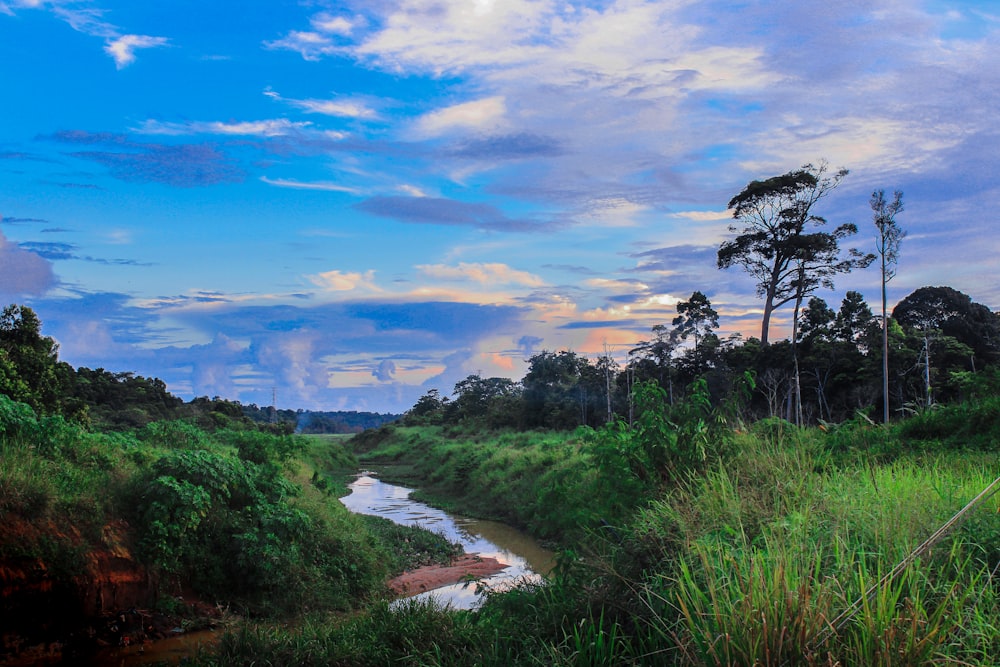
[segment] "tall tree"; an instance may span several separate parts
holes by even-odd
[[[677,328],[669,329],[664,325],[658,324],[652,327],[653,338],[649,341],[641,341],[634,349],[630,350],[629,355],[637,354],[639,359],[652,364],[655,369],[655,374],[647,375],[645,379],[656,378],[661,387],[667,388],[668,394],[668,399],[671,405],[674,401],[673,380],[673,371],[671,361],[674,352],[680,344],[679,334]]]
[[[874,324],[874,316],[863,295],[857,291],[849,290],[845,295],[835,319],[834,332],[838,339],[863,349],[869,330]]]
[[[761,181],[752,181],[727,204],[733,211],[733,217],[742,224],[729,227],[737,238],[724,242],[719,249],[717,259],[718,267],[724,270],[738,264],[757,281],[757,294],[764,299],[761,344],[767,345],[771,317],[774,309],[803,296],[806,285],[817,277],[804,261],[815,261],[822,256],[827,256],[837,233],[806,233],[807,228],[824,225],[825,220],[813,213],[813,206],[841,183],[848,173],[845,168],[829,174],[826,162],[816,165],[808,164],[797,170]]]
[[[882,310],[881,320],[882,328],[883,413],[884,424],[889,422],[889,387],[887,301],[887,283],[895,276],[900,244],[906,233],[895,220],[895,216],[903,210],[903,192],[896,190],[891,202],[886,200],[884,190],[879,189],[873,192],[869,202],[873,212],[873,220],[877,231],[876,242],[876,250],[880,259]]]
[[[695,349],[698,349],[699,337],[703,337],[711,333],[719,324],[719,317],[706,295],[699,291],[694,291],[688,301],[680,302],[676,306],[678,314],[672,322],[681,339],[685,339],[690,335],[694,336]]]

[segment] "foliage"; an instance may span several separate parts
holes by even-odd
[[[294,484],[282,474],[282,463],[303,450],[292,436],[268,436],[258,433],[222,432],[222,438],[210,440],[204,434],[197,449],[183,448],[175,442],[133,484],[134,519],[140,530],[140,544],[146,557],[166,573],[181,578],[202,594],[225,597],[251,611],[277,614],[293,612],[303,592],[309,591],[312,606],[340,608],[355,594],[371,587],[382,571],[374,544],[344,507],[310,498],[310,487]],[[184,426],[181,433],[191,435],[191,427]]]
[[[738,234],[735,239],[723,242],[718,251],[717,264],[721,270],[740,265],[757,281],[757,292],[764,300],[761,342],[767,346],[772,310],[811,293],[820,285],[829,285],[833,275],[868,265],[875,258],[851,250],[849,259],[840,259],[839,241],[857,232],[857,227],[850,223],[839,226],[831,232],[806,231],[825,224],[825,220],[813,213],[813,207],[845,178],[848,172],[844,168],[831,175],[827,175],[827,165],[822,163],[817,166],[808,164],[798,170],[749,184],[729,202],[728,207],[743,227],[732,226],[731,231]]]

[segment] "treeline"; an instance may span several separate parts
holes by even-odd
[[[205,428],[223,428],[234,422],[242,422],[276,434],[307,433],[356,433],[394,421],[399,415],[364,412],[312,412],[301,410],[277,410],[215,397],[199,396],[187,402],[167,391],[167,385],[158,378],[149,378],[130,372],[117,373],[100,368],[74,367],[59,359],[59,346],[51,337],[42,335],[42,325],[34,311],[27,306],[12,304],[0,311],[0,393],[18,402],[28,404],[38,415],[58,415],[84,425],[107,430],[125,430],[139,428],[156,421],[188,419]]]
[[[813,423],[842,421],[862,412],[876,419],[883,401],[882,326],[861,294],[850,290],[835,311],[820,297],[812,297],[800,313],[795,338],[763,344],[757,337],[717,336],[718,316],[707,297],[699,291],[677,306],[678,315],[670,325],[653,326],[650,337],[628,350],[624,365],[606,354],[593,361],[572,351],[542,352],[530,358],[527,374],[520,381],[471,375],[455,385],[453,399],[431,389],[403,416],[406,424],[473,424],[493,428],[530,428],[571,429],[580,425],[596,427],[619,418],[631,422],[635,417],[634,386],[652,383],[662,388],[670,405],[682,402],[696,382],[703,382],[714,406],[727,401],[748,376],[754,379],[752,392],[739,400],[745,421],[776,417]],[[959,401],[996,381],[1000,356],[1000,316],[951,287],[922,287],[899,302],[887,322],[889,349],[889,406],[895,418],[923,410],[932,404]]]
[[[350,411],[317,411],[282,409],[270,407],[260,407],[252,403],[241,406],[242,414],[257,423],[280,423],[295,424],[294,432],[309,434],[354,434],[370,429],[375,429],[399,419],[399,414]]]
[[[226,427],[234,422],[242,422],[276,434],[307,433],[355,433],[378,427],[397,419],[399,415],[362,412],[325,412],[264,408],[218,397],[197,397],[188,402],[171,394],[161,379],[144,377],[131,372],[112,372],[104,369],[76,368],[58,359],[58,344],[50,337],[41,335],[41,321],[30,307],[12,304],[0,311],[0,394],[27,405],[38,415],[58,415],[83,425],[105,430],[124,430],[141,428],[155,421],[187,419],[204,428]]]

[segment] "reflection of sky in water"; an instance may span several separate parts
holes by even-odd
[[[491,588],[500,588],[523,579],[539,579],[537,572],[547,573],[553,565],[553,554],[541,548],[530,538],[510,527],[500,523],[453,516],[441,510],[409,499],[411,489],[383,482],[365,473],[349,486],[353,493],[340,499],[349,510],[358,513],[379,516],[403,525],[418,526],[442,535],[450,541],[460,543],[467,553],[476,553],[484,557],[491,557],[508,566],[505,570],[479,582]],[[432,597],[458,608],[470,608],[478,604],[477,584],[453,584],[415,597]]]

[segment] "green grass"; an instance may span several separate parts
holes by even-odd
[[[201,664],[604,665],[872,665],[989,664],[1000,651],[1000,597],[994,572],[1000,565],[1000,497],[993,496],[931,550],[865,598],[866,592],[995,478],[998,461],[993,413],[1000,404],[987,398],[959,409],[931,411],[886,429],[862,419],[821,429],[798,429],[771,419],[727,436],[721,455],[667,476],[636,474],[627,433],[469,432],[430,426],[385,428],[357,438],[266,436],[235,430],[210,433],[184,423],[154,425],[133,433],[93,434],[60,420],[41,420],[10,403],[0,406],[0,515],[71,523],[96,544],[104,522],[123,517],[147,531],[159,521],[164,531],[141,533],[151,559],[206,591],[271,621],[245,624],[225,636],[217,652],[200,656]],[[335,496],[359,464],[420,488],[424,498],[527,528],[537,536],[559,540],[564,548],[550,582],[488,595],[480,611],[454,612],[423,603],[388,604],[382,595],[385,578],[392,572],[451,556],[454,548],[435,536],[348,513]],[[59,563],[58,576],[71,578],[84,558],[76,543],[39,539],[27,544],[0,543],[0,554],[26,550]],[[947,432],[965,421],[986,429],[961,446]],[[855,612],[835,629],[830,623],[848,609]]]

